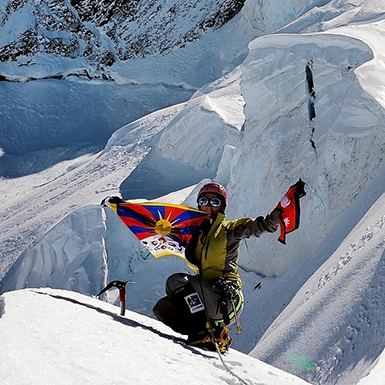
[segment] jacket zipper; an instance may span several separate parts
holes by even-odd
[[[205,260],[207,260],[208,252],[210,241],[211,240],[208,240],[207,245],[205,249]]]

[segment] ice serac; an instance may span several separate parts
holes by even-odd
[[[243,111],[243,99],[239,92],[239,86],[235,86],[234,99],[229,102],[222,89],[193,98],[180,113],[176,115],[157,137],[157,143],[154,147],[121,185],[121,194],[126,199],[141,198],[152,199],[200,182],[204,177],[213,179],[216,175],[225,150],[227,146],[235,146],[241,137],[240,128],[244,120]],[[234,84],[239,85],[239,72],[232,76]],[[231,112],[226,111],[231,107]]]
[[[250,53],[242,65],[241,91],[245,101],[245,118],[244,135],[236,150],[229,187],[236,198],[229,206],[230,215],[241,212],[248,215],[264,214],[272,210],[286,189],[300,177],[306,182],[310,193],[302,201],[302,215],[300,229],[291,235],[285,248],[265,237],[244,249],[242,263],[245,268],[258,271],[266,275],[281,275],[292,267],[294,263],[304,259],[327,235],[336,230],[335,226],[344,216],[364,187],[375,177],[382,162],[382,144],[385,138],[381,122],[385,113],[382,106],[368,93],[359,81],[355,70],[373,58],[373,52],[365,42],[351,37],[334,34],[312,34],[308,35],[272,35],[257,39],[250,44]],[[309,120],[306,70],[311,59],[317,116]],[[341,193],[341,183],[351,186]]]

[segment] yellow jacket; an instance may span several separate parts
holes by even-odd
[[[278,226],[278,221],[269,214],[265,217],[260,216],[256,218],[242,218],[226,222],[224,214],[219,213],[215,218],[205,220],[193,236],[189,244],[187,245],[185,254],[188,265],[204,280],[213,280],[221,276],[230,281],[238,287],[242,288],[242,282],[238,272],[238,265],[239,249],[241,240],[253,236],[258,237],[267,232],[275,232]]]

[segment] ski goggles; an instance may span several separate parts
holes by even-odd
[[[208,197],[202,196],[204,197],[199,198],[197,203],[198,203],[199,206],[206,206],[210,204],[213,207],[220,207],[222,203],[220,199],[215,197],[210,199],[206,198]]]

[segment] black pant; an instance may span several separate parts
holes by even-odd
[[[210,281],[201,280],[199,277],[181,273],[177,273],[170,276],[166,282],[166,292],[167,296],[160,299],[153,308],[153,312],[155,317],[178,333],[185,334],[190,336],[198,333],[206,329],[208,318],[215,323],[223,324],[222,320],[223,316],[221,309],[221,302],[223,299],[223,292],[219,288],[215,288]],[[233,305],[227,300],[227,311],[229,315],[233,310]],[[240,292],[238,299],[243,299]],[[243,303],[238,313],[242,312]]]

